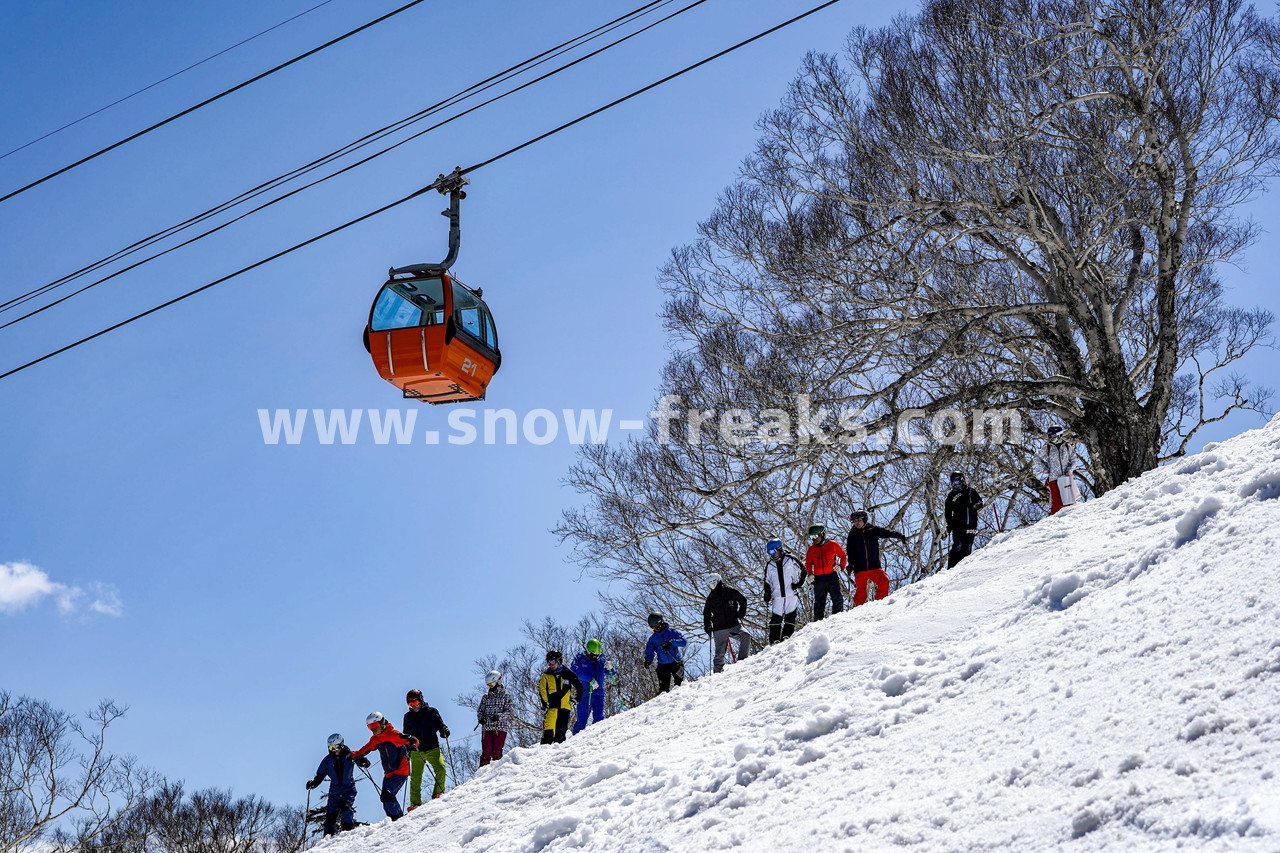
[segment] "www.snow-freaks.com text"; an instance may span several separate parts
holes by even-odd
[[[437,418],[429,418],[432,428],[419,428],[419,409],[257,409],[258,422],[265,445],[322,444],[428,445],[517,444],[548,445],[559,441],[573,445],[606,443],[611,434],[642,432],[659,444],[699,445],[709,441],[736,447],[821,444],[851,447],[915,447],[966,443],[975,447],[1022,442],[1023,417],[1014,409],[972,411],[908,409],[888,417],[868,418],[864,411],[815,406],[807,395],[799,395],[791,408],[705,410],[679,407],[680,397],[664,396],[646,420],[614,418],[614,409],[534,409],[521,413],[509,408],[450,408],[442,430]]]

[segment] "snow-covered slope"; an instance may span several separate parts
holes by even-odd
[[[1105,496],[997,540],[954,569],[878,602],[807,627],[792,640],[589,729],[563,745],[516,751],[475,779],[394,824],[385,821],[321,844],[326,853],[399,853],[509,851],[859,851],[906,847],[922,851],[1161,850],[1280,851],[1280,595],[1280,423],[1273,423],[1141,477]],[[379,806],[366,789],[357,805],[367,821]]]

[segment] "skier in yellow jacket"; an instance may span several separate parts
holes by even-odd
[[[571,702],[580,701],[583,690],[581,682],[571,670],[563,665],[563,658],[561,652],[552,650],[547,652],[546,658],[547,668],[541,677],[539,684],[539,694],[545,715],[541,744],[564,742],[570,718]]]

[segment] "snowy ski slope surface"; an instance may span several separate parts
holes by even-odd
[[[792,640],[588,729],[563,745],[516,750],[474,779],[393,824],[385,820],[320,843],[325,853],[535,853],[539,851],[861,851],[906,848],[921,851],[1280,851],[1280,608],[1280,421],[1279,417],[1267,426],[1187,457],[1022,531],[1004,534],[955,569],[798,632]],[[357,799],[361,819],[372,821],[381,809],[367,784]]]

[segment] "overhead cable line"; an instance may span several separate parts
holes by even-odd
[[[40,178],[0,197],[1,203],[126,144],[239,90],[244,88],[342,41],[426,1],[412,0],[405,5],[270,69],[184,110]]]
[[[0,380],[11,376],[191,297],[383,213],[433,190],[442,182],[438,180],[401,198],[213,281],[185,293],[12,369],[0,374]],[[441,178],[467,174],[493,163],[655,88],[797,22],[840,1],[826,0],[826,2],[654,82],[490,158]]]
[[[28,147],[29,147],[132,98],[175,78],[180,75],[235,49],[328,4],[334,0],[322,0],[324,1],[215,53],[185,67],[173,73],[63,125],[0,155],[1,160]]]
[[[669,4],[675,0],[655,0],[635,10],[494,75],[406,118],[371,133],[303,166],[261,184],[217,206],[137,242],[61,278],[0,304],[2,313],[106,265],[136,252],[280,186],[344,155],[353,152],[511,78],[619,27],[645,13]],[[249,216],[314,186],[349,171],[470,113],[566,70],[707,1],[696,0],[683,8],[579,58],[433,125],[360,160],[275,198],[198,235],[110,274],[0,326],[1,330],[64,302],[85,291],[155,259],[210,235]]]

